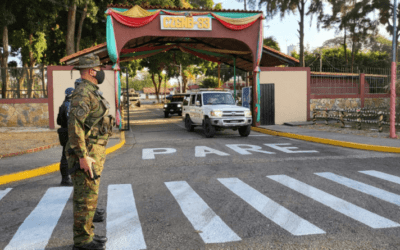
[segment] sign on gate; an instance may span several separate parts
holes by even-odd
[[[252,87],[244,87],[242,90],[242,106],[248,108],[252,109],[251,108],[250,105],[252,97],[251,95],[252,93]]]
[[[212,21],[211,17],[205,16],[195,16],[191,17],[187,16],[179,16],[161,15],[160,17],[161,25],[161,29],[164,30],[194,30],[211,31],[212,29]]]

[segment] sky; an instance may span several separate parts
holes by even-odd
[[[299,39],[297,30],[299,29],[298,20],[299,22],[299,13],[286,15],[282,20],[278,14],[272,18],[274,19],[268,21],[264,21],[264,37],[273,36],[278,42],[282,52],[287,54],[287,46],[292,45],[292,44],[297,46],[297,53],[299,50]],[[334,29],[330,30],[321,29],[317,30],[317,24],[316,19],[314,16],[312,23],[310,15],[305,17],[304,45],[312,50],[323,45],[324,41],[331,39],[337,36],[343,35],[344,34],[336,34]],[[237,9],[244,10],[244,4],[235,0],[214,0],[215,3],[222,3],[222,7],[225,9]],[[382,25],[379,28],[379,32],[385,37],[391,40],[390,36],[386,31]],[[18,62],[18,66],[22,66],[19,58],[9,57],[9,61],[14,60]],[[265,6],[260,10],[263,10],[265,16]],[[375,13],[376,17],[379,14]],[[326,8],[327,11],[330,8]]]

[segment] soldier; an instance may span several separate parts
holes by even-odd
[[[97,206],[100,178],[105,160],[105,147],[111,134],[115,119],[109,113],[109,104],[101,95],[98,85],[104,81],[104,71],[100,69],[101,64],[98,56],[90,54],[79,58],[79,66],[74,67],[80,70],[82,80],[75,90],[72,96],[68,128],[69,140],[66,147],[66,151],[68,162],[68,167],[70,171],[74,188],[73,201],[74,223],[73,227],[74,243],[73,249],[105,249],[106,237],[95,235],[94,230],[93,219]]]
[[[73,185],[70,178],[68,171],[68,164],[65,153],[65,147],[68,140],[68,115],[70,106],[70,102],[72,94],[74,90],[74,88],[67,88],[65,91],[65,98],[62,104],[59,108],[59,112],[57,118],[57,124],[61,126],[62,127],[57,130],[59,137],[60,143],[63,148],[62,153],[62,155],[60,163],[60,171],[62,176],[62,180],[60,184],[60,185],[65,186],[71,186]]]

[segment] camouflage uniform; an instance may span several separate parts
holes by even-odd
[[[83,80],[81,84],[76,89],[72,95],[68,128],[69,140],[66,146],[66,153],[68,161],[68,168],[72,169],[77,162],[79,163],[79,158],[87,156],[91,157],[95,160],[94,167],[97,175],[101,175],[106,156],[105,147],[112,130],[112,124],[105,129],[102,118],[108,114],[109,104],[101,95],[98,90],[98,86],[87,80]],[[91,242],[94,236],[94,230],[93,219],[97,205],[100,180],[99,178],[96,185],[89,175],[81,169],[71,174],[74,187],[73,201],[74,223],[73,227],[74,241],[74,246],[79,246]],[[68,150],[72,148],[75,154],[69,154]]]

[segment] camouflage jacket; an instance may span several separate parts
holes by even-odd
[[[87,145],[87,138],[100,140],[107,142],[108,138],[108,134],[104,135],[100,135],[101,122],[98,122],[101,117],[108,114],[109,105],[107,101],[103,98],[99,92],[99,87],[88,80],[83,80],[81,84],[76,88],[72,95],[71,102],[68,124],[68,131],[70,146],[75,152],[76,156],[80,157],[80,158],[88,156]],[[88,134],[92,125],[93,127],[90,134]]]

